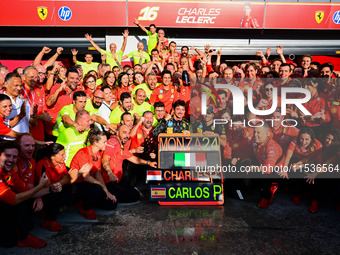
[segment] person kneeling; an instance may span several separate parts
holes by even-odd
[[[72,160],[69,173],[71,177],[72,190],[75,195],[77,201],[78,199],[82,205],[77,204],[80,213],[87,219],[93,220],[97,218],[97,216],[93,209],[95,205],[106,210],[114,210],[117,206],[117,198],[109,192],[105,184],[100,170],[101,168],[101,162],[103,151],[105,150],[107,143],[107,138],[105,133],[101,131],[90,130],[85,145],[89,141],[91,145],[81,149],[76,153]]]

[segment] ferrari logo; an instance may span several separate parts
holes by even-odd
[[[316,11],[315,14],[315,19],[318,24],[320,24],[322,21],[324,17],[324,11]]]
[[[38,16],[43,20],[45,20],[47,16],[48,12],[47,7],[44,7],[40,6],[42,7],[37,7]]]

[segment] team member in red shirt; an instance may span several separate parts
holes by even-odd
[[[310,91],[311,95],[311,99],[307,102],[302,105],[312,114],[310,115],[301,115],[300,122],[302,126],[312,128],[315,134],[319,139],[323,136],[326,129],[331,119],[329,112],[327,108],[326,103],[323,98],[319,95],[318,88],[319,84],[317,78],[309,76],[305,80],[304,87]]]
[[[270,174],[273,172],[267,167],[272,166],[278,166],[282,165],[283,161],[283,155],[281,146],[271,138],[270,129],[266,123],[261,127],[261,123],[256,125],[254,129],[254,139],[253,148],[254,154],[257,160],[262,166],[266,166],[266,168],[261,167],[260,171],[266,174]]]
[[[315,137],[313,130],[309,128],[302,128],[297,138],[291,142],[286,153],[284,162],[284,166],[288,166],[299,161],[303,158],[306,157],[315,151],[321,149],[322,145]],[[301,204],[301,197],[304,181],[301,177],[303,176],[298,170],[296,173],[292,172],[285,172],[279,175],[288,178],[295,178],[291,180],[293,188],[293,203],[299,205],[297,204]]]
[[[335,90],[336,91],[332,93],[333,95],[328,97],[327,104],[328,104],[328,108],[330,112],[332,119],[331,123],[331,127],[334,128],[340,129],[340,86]]]
[[[96,89],[96,77],[94,75],[90,74],[86,74],[83,80],[83,85],[85,89],[84,91],[86,94],[86,99],[91,98]],[[97,86],[99,87],[101,86]],[[99,89],[101,88],[97,88]]]
[[[266,83],[262,88],[263,92],[261,94],[262,99],[259,101],[257,106],[256,107],[257,109],[262,110],[270,110],[273,106],[274,94],[273,96],[274,85],[271,83]],[[274,109],[276,109],[281,106],[281,99],[276,93],[277,104],[276,104]]]
[[[281,146],[271,138],[270,130],[268,125],[265,122],[264,125],[259,124],[258,123],[254,129],[254,134],[253,151],[257,162],[259,167],[253,167],[251,168],[261,172],[259,177],[259,173],[252,173],[255,177],[262,178],[258,180],[261,182],[262,190],[262,198],[258,206],[261,208],[268,208],[272,202],[274,193],[277,188],[277,184],[272,182],[269,178],[273,177],[273,173],[271,167],[280,166],[282,165],[284,155],[283,155]]]
[[[153,136],[152,131],[154,129],[153,124],[153,113],[150,111],[145,111],[143,115],[139,120],[137,124],[133,127],[130,134],[132,142],[131,141],[130,152],[134,153],[134,155],[146,160],[155,160],[157,152],[158,139]],[[137,180],[145,180],[146,176],[146,171],[141,171],[142,166],[130,163],[124,173],[124,179],[126,176],[126,182],[132,186],[136,186]]]
[[[40,141],[45,141],[44,130],[44,121],[48,122],[52,120],[52,117],[46,111],[46,104],[45,91],[37,86],[38,80],[38,72],[35,67],[30,66],[25,68],[23,72],[25,77],[23,89],[21,92],[24,97],[29,103],[32,110],[36,106],[36,111],[35,116],[31,116],[31,118],[36,117],[37,121],[35,126],[30,126],[29,130],[35,140]]]
[[[290,78],[291,73],[292,75],[292,71],[290,65],[287,63],[282,63],[279,68],[279,78],[280,76],[279,82],[275,84],[276,86],[274,87],[287,87],[291,79]],[[279,90],[279,97],[281,94],[281,90]]]
[[[308,128],[305,128],[301,129],[297,138],[291,142],[288,148],[284,162],[284,165],[287,166],[290,164],[295,163],[301,159],[307,156],[322,147],[322,145],[315,137],[315,135],[312,129]]]
[[[238,118],[233,120],[233,125],[231,130],[227,134],[227,142],[224,148],[224,158],[228,160],[232,165],[241,165],[243,160],[250,159],[252,155],[251,142],[252,137],[249,133],[245,131],[242,120]]]
[[[150,111],[145,111],[142,118],[139,121],[136,125],[131,131],[131,133],[135,133],[135,134],[132,138],[131,146],[130,147],[130,151],[136,149],[140,147],[143,147],[143,154],[140,156],[144,159],[151,159],[150,157],[150,153],[155,153],[155,149],[158,149],[154,146],[157,146],[157,139],[154,138],[152,134],[152,130],[154,129],[153,124],[153,113]]]
[[[308,73],[311,69],[311,63],[313,60],[312,56],[310,55],[304,55],[303,57],[302,55],[302,60],[301,65],[303,69],[304,75],[303,73],[303,77],[306,77],[310,74]]]
[[[81,149],[77,152],[72,160],[70,168],[72,171],[77,170],[79,174],[74,177],[72,177],[71,182],[73,186],[73,190],[77,199],[83,201],[83,206],[78,210],[86,219],[96,219],[97,216],[93,209],[94,205],[107,210],[114,210],[117,206],[117,198],[111,193],[110,193],[105,184],[101,172],[101,166],[102,156],[107,144],[107,138],[105,133],[101,131],[90,130],[87,140],[85,144],[89,141],[91,145]],[[89,173],[84,175],[81,170],[83,166],[88,163],[91,165]]]
[[[35,146],[35,142],[31,134],[27,133],[22,133],[17,137],[16,142],[20,145],[21,149],[17,162],[17,166],[15,169],[20,179],[31,188],[33,188],[35,183],[35,179],[36,165],[35,159],[33,158],[33,154]]]
[[[178,92],[175,87],[171,84],[172,79],[171,72],[167,70],[164,70],[161,75],[162,79],[162,84],[155,88],[152,94],[151,93],[150,102],[153,106],[155,104],[154,103],[159,101],[164,103],[166,112],[169,113],[171,112],[173,102],[177,101],[178,97]]]
[[[340,185],[337,171],[331,171],[335,168],[339,166],[340,160],[340,131],[337,129],[333,129],[327,133],[324,142],[324,146],[320,149],[312,153],[295,164],[293,166],[294,169],[298,169],[304,167],[305,164],[314,165],[319,165],[313,172],[311,171],[306,172],[306,176],[305,177],[310,185],[309,186],[309,194],[312,201],[308,210],[312,213],[317,213],[318,211],[319,200],[322,198],[323,194],[329,194],[329,198],[334,199],[337,207],[338,212],[340,208]],[[320,175],[327,179],[316,178],[321,176]],[[329,166],[328,170],[325,166]]]
[[[139,200],[140,196],[139,192],[131,186],[121,183],[121,181],[123,174],[123,160],[126,159],[131,162],[135,164],[148,165],[155,168],[157,166],[156,162],[151,162],[137,157],[132,154],[129,150],[129,146],[126,146],[130,136],[130,128],[125,125],[121,125],[117,131],[117,136],[113,136],[109,141],[103,156],[102,163],[102,170],[104,181],[108,190],[117,197],[118,203],[128,203],[135,202]]]
[[[5,142],[0,145],[0,226],[0,246],[10,246],[17,245],[21,247],[28,247],[41,248],[45,246],[46,242],[31,235],[29,233],[33,225],[31,215],[31,205],[30,198],[40,196],[41,191],[48,182],[47,174],[43,174],[41,179],[38,185],[31,189],[23,182],[13,170],[17,160],[20,150],[20,146],[14,142]]]
[[[117,102],[119,99],[118,97],[117,99],[118,87],[116,86],[117,84],[117,80],[114,72],[113,71],[109,71],[105,73],[103,83],[100,88],[98,85],[97,89],[101,89],[102,87],[107,86],[111,89],[112,95],[112,100],[113,102]]]
[[[57,143],[53,143],[44,150],[46,157],[39,161],[37,165],[36,172],[36,182],[38,182],[42,172],[44,170],[46,174],[50,181],[51,192],[48,194],[42,197],[44,204],[44,208],[45,216],[41,226],[53,232],[60,231],[63,227],[56,221],[60,206],[71,203],[72,195],[69,188],[70,178],[65,163],[65,153],[64,146]],[[83,169],[87,167],[84,165]]]
[[[121,94],[125,92],[131,94],[134,87],[134,86],[129,84],[129,74],[125,72],[121,72],[118,77],[117,81],[118,83],[116,99],[120,99]],[[131,70],[128,72],[133,73],[133,71]]]
[[[20,134],[10,129],[4,122],[6,117],[9,117],[13,109],[11,100],[8,96],[4,94],[0,94],[0,135],[3,135],[15,138]],[[18,116],[15,117],[16,121],[19,122],[20,118],[19,114]],[[13,118],[12,122],[14,120]]]
[[[299,132],[299,129],[293,126],[286,126],[290,124],[285,122],[284,124],[285,126],[282,125],[282,120],[283,122],[285,116],[281,115],[281,108],[277,108],[271,116],[272,122],[272,129],[271,131],[273,135],[273,139],[278,143],[279,143],[282,149],[284,154],[285,154],[291,141],[298,136]]]
[[[262,86],[263,86],[263,82],[258,78],[257,77],[257,65],[254,63],[248,63],[246,66],[245,72],[246,74],[246,79],[242,79],[244,80],[240,81],[239,86],[243,91],[246,97],[248,93],[248,89],[252,89],[253,91],[253,97],[258,94],[259,96],[259,92]]]
[[[46,130],[47,133],[52,134],[53,125],[55,124],[58,114],[62,108],[66,105],[72,104],[73,94],[75,92],[79,82],[79,74],[77,70],[73,68],[68,70],[66,76],[67,78],[65,82],[61,84],[56,84],[52,87],[49,95],[46,102],[47,110],[53,119],[49,124]]]

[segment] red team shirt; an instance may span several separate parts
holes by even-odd
[[[45,123],[45,131],[50,134],[52,134],[53,127],[56,121],[56,119],[61,109],[66,105],[72,104],[73,100],[73,93],[78,90],[73,91],[67,86],[64,90],[59,93],[56,101],[54,105],[50,107],[49,108],[48,106],[46,111],[50,114],[53,119],[50,123]],[[52,87],[50,92],[50,96],[57,90],[60,85],[60,84],[57,83]],[[49,96],[45,99],[48,100]]]
[[[113,174],[117,176],[118,180],[118,183],[121,179],[123,174],[122,163],[123,165],[123,160],[127,159],[133,156],[133,154],[129,151],[130,143],[131,145],[131,140],[130,140],[123,146],[116,136],[114,136],[108,140],[106,150],[105,148],[104,155],[110,156],[110,166],[113,172]],[[102,169],[102,173],[105,184],[106,183],[110,182],[110,180],[108,176],[106,171]]]
[[[270,167],[278,166],[282,165],[284,158],[281,146],[271,138],[269,136],[262,144],[258,145],[255,143],[253,143],[253,148],[254,154],[259,163],[263,166],[272,166]],[[267,167],[268,172],[266,173],[270,174],[269,170]]]
[[[23,164],[22,160],[19,158],[18,157],[17,165],[18,166],[13,168],[14,170],[22,181],[28,185],[32,186],[33,187],[35,183],[36,161],[32,158],[30,159],[27,164]]]
[[[306,148],[297,146],[297,141],[295,138],[290,144],[287,150],[293,152],[293,157],[295,157],[299,159],[301,159],[305,157],[319,149],[322,148],[322,145],[316,138],[314,144],[307,149]]]
[[[92,146],[88,146],[88,147],[83,148],[78,151],[73,158],[70,167],[70,169],[76,169],[78,172],[81,168],[81,167],[87,163],[91,163],[92,165],[92,169],[90,170],[90,174],[94,179],[94,177],[98,170],[101,170],[101,161],[103,152],[99,151],[96,156],[93,155],[92,150]],[[84,180],[82,176],[79,176],[76,182],[83,182]]]
[[[5,126],[4,120],[0,115],[0,135],[6,135],[12,131],[6,124]]]
[[[244,135],[240,137],[233,135],[232,130],[228,130],[231,131],[227,133],[227,143],[225,147],[224,148],[224,157],[227,158],[238,158],[243,159],[248,158],[252,155],[251,150],[251,141],[252,137],[249,133],[249,132],[244,131]]]
[[[313,115],[322,110],[324,110],[326,118],[325,120],[318,119],[312,120],[306,120],[305,123],[301,123],[305,126],[312,127],[317,126],[330,122],[330,116],[326,106],[325,100],[322,97],[321,98],[317,92],[309,101],[303,104],[304,107]]]
[[[30,190],[30,189],[19,177],[16,172],[12,169],[9,173],[5,172],[1,169],[0,170],[0,201],[1,201],[7,204],[14,205],[15,205],[15,197],[17,193],[19,193]]]
[[[165,107],[165,111],[168,113],[170,113],[172,109],[172,104],[179,99],[179,93],[174,86],[170,86],[169,90],[165,90],[165,88],[163,84],[162,84],[157,87],[154,90],[150,98],[150,102],[153,106],[154,103],[159,101],[164,103]]]
[[[40,178],[42,174],[42,167],[45,166],[46,166],[46,172],[45,172],[51,184],[55,183],[61,180],[63,177],[68,175],[68,172],[65,164],[59,164],[56,166],[54,166],[50,160],[51,159],[45,158],[38,162],[36,169],[36,175],[40,180]],[[40,181],[39,180],[38,181],[36,177],[36,182]]]
[[[151,133],[150,137],[151,135],[152,137],[152,132],[154,128],[153,126],[149,132],[148,132],[145,130],[143,125],[141,125],[137,128],[136,133],[136,134],[133,138],[132,136],[132,140],[131,144],[130,149],[134,149],[139,147],[142,146],[143,146],[144,142],[149,136],[150,133]]]
[[[286,127],[280,126],[277,130],[273,129],[271,130],[273,135],[273,139],[279,144],[284,152],[286,152],[291,141],[298,136],[300,130],[294,127]]]
[[[54,105],[50,107],[47,107],[47,110],[53,119],[53,121],[52,119],[53,125],[56,121],[56,117],[57,119],[58,114],[62,108],[66,105],[72,104],[73,100],[73,93],[76,91],[72,91],[68,86],[64,90],[59,93],[56,101]],[[61,84],[55,84],[52,88],[51,87],[50,96],[58,89],[60,85]],[[49,97],[49,96],[48,96],[47,101]]]
[[[130,85],[130,86],[125,87],[121,86],[123,87],[117,87],[116,93],[114,97],[118,100],[120,100],[120,97],[122,93],[126,92],[130,94],[130,96],[134,87],[134,85]]]

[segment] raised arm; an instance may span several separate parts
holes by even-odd
[[[142,25],[141,25],[137,19],[134,19],[134,24],[135,24],[140,28],[146,33],[149,31]]]
[[[15,205],[16,205],[32,197],[43,188],[45,187],[45,186],[48,182],[49,181],[45,173],[44,173],[41,178],[38,185],[35,187],[29,190],[24,192],[18,193],[15,196]]]
[[[72,59],[74,64],[76,65],[77,64],[77,60],[76,55],[77,57],[78,50],[74,49],[71,49],[72,55],[73,55]]]
[[[189,49],[192,51],[196,51],[196,52],[198,55],[198,59],[200,59],[204,57],[204,53],[197,48],[193,46]]]
[[[217,51],[216,68],[217,66],[219,68],[221,62],[222,48],[221,46],[220,50]]]
[[[123,31],[125,32],[123,33],[122,34],[124,38],[123,43],[121,49],[121,50],[124,54],[125,48],[126,50],[127,40],[129,33],[128,29],[127,29]]]
[[[43,66],[46,68],[49,66],[53,66],[54,63],[57,59],[62,53],[63,52],[63,48],[62,47],[58,47],[56,53],[49,59],[47,61]]]
[[[66,86],[66,82],[62,82],[64,83],[60,84],[59,88],[52,94],[50,94],[47,98],[46,105],[50,107],[50,106],[54,105],[54,104],[56,101],[58,97],[58,95],[61,91],[65,89],[67,85]]]
[[[256,51],[255,55],[261,57],[261,60],[263,64],[267,64],[268,62],[268,61],[262,51]]]
[[[39,53],[34,60],[32,65],[35,66],[40,65],[42,59],[45,54],[47,54],[52,50],[48,47],[44,46],[42,50]]]
[[[277,46],[277,50],[276,51],[283,63],[286,63],[286,60],[283,54],[283,47],[281,46]]]
[[[86,36],[85,37],[97,51],[101,53],[102,49],[93,41],[92,36],[93,35],[89,35],[88,33],[84,35]]]
[[[61,67],[61,65],[57,62],[53,67],[53,68],[47,79],[45,86],[45,90],[47,91],[51,91],[50,90],[54,84],[55,78],[54,80],[55,75],[59,70]]]

